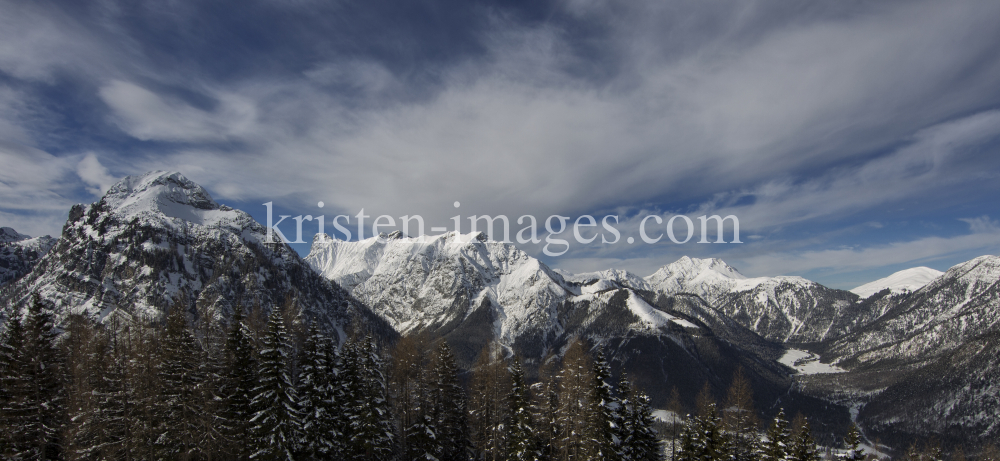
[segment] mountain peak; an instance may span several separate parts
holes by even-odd
[[[12,228],[8,227],[0,227],[0,243],[6,243],[24,240],[31,238],[30,236],[18,233],[17,231]]]
[[[180,172],[154,171],[139,175],[127,176],[111,187],[101,200],[113,215],[126,220],[141,216],[153,220],[162,221],[163,217],[179,219],[200,225],[213,226],[226,222],[243,221],[246,214],[218,204],[203,187],[185,177]]]
[[[205,210],[218,209],[219,205],[215,202],[204,188],[177,172],[154,171],[139,175],[127,176],[110,188],[104,197],[104,201],[112,208],[127,211],[138,208],[163,208],[172,205],[184,205]]]
[[[690,279],[707,276],[714,277],[721,276],[730,279],[741,280],[746,278],[745,276],[722,260],[717,258],[702,259],[683,256],[674,262],[662,267],[647,279],[654,278],[659,274],[665,277],[673,275],[679,276],[685,279]]]

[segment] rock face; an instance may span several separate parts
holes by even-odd
[[[827,350],[842,362],[858,366],[918,363],[949,353],[975,338],[1000,330],[1000,256],[983,256],[955,266],[933,281],[908,296],[901,296],[876,320],[852,333],[836,339]]]
[[[791,382],[785,369],[774,361],[783,349],[710,308],[700,297],[689,295],[668,296],[655,294],[643,279],[625,271],[613,270],[576,275],[555,271],[510,244],[489,241],[481,234],[458,235],[453,233],[411,239],[396,233],[358,242],[338,241],[319,235],[306,259],[318,273],[343,285],[404,334],[423,334],[447,338],[461,361],[468,365],[490,340],[497,340],[513,353],[520,354],[529,368],[535,368],[550,355],[559,355],[573,338],[582,338],[594,347],[603,349],[613,363],[650,393],[655,405],[665,406],[674,385],[683,395],[693,397],[707,381],[721,396],[737,368],[745,369],[763,401],[773,401],[785,394]]]
[[[770,340],[787,343],[802,343],[819,342],[835,336],[843,327],[842,322],[857,315],[853,308],[858,298],[854,293],[832,289],[799,277],[769,277],[747,278],[720,259],[697,259],[684,257],[675,262],[663,267],[644,280],[654,291],[667,295],[687,292],[700,296],[710,305],[745,327]]]
[[[294,302],[308,317],[333,330],[342,330],[355,316],[385,334],[392,330],[338,286],[314,273],[304,261],[286,245],[265,243],[266,229],[245,213],[216,203],[204,189],[178,173],[152,172],[144,175],[127,177],[112,187],[98,203],[73,206],[59,241],[29,274],[4,289],[3,298],[14,305],[23,305],[34,291],[54,305],[59,315],[81,314],[100,320],[115,311],[143,319],[161,319],[167,308],[177,303],[197,315],[208,315],[221,319],[229,318],[235,308],[260,308],[266,310]]]
[[[45,236],[33,238],[19,233],[8,227],[2,227],[0,231],[0,287],[19,278],[30,272],[37,263],[56,244],[56,239],[49,236]]]

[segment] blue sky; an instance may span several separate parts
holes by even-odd
[[[551,216],[619,215],[622,240],[612,245],[574,245],[563,257],[546,257],[535,244],[523,247],[553,266],[576,272],[615,267],[645,275],[683,255],[722,258],[747,275],[800,275],[837,288],[849,288],[907,267],[925,265],[942,270],[975,256],[1000,253],[998,186],[1000,165],[1000,6],[997,2],[717,1],[366,2],[359,1],[0,2],[0,224],[33,235],[58,234],[71,204],[93,202],[120,177],[156,169],[177,170],[206,187],[219,202],[244,209],[263,222],[266,201],[282,214],[318,214],[422,215],[429,226],[450,226],[453,215]],[[733,214],[740,219],[742,244],[627,244],[643,216]]]

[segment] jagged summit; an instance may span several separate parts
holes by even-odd
[[[164,217],[177,219],[205,226],[213,226],[223,224],[231,224],[238,220],[241,226],[249,215],[218,204],[204,188],[177,172],[155,171],[140,175],[127,176],[110,188],[102,199],[102,203],[116,216],[125,220],[134,218],[160,220]]]
[[[217,204],[205,189],[176,172],[158,171],[124,178],[112,187],[98,203],[74,206],[58,243],[30,272],[3,294],[11,305],[23,305],[35,291],[52,304],[59,315],[82,314],[101,321],[117,310],[137,318],[158,319],[175,303],[186,303],[191,311],[225,320],[236,309],[260,308],[266,310],[294,302],[307,315],[329,329],[343,329],[355,314],[373,321],[374,330],[388,330],[386,326],[336,285],[320,277],[287,245],[266,243],[266,228],[252,219],[248,213]]]
[[[33,238],[27,235],[21,234],[9,227],[1,227],[0,232],[0,286],[19,278],[30,272],[35,265],[56,244],[56,239],[47,235]]]
[[[8,227],[0,227],[0,243],[5,243],[18,241],[25,240],[31,238],[30,236],[18,233],[17,231],[12,228]]]
[[[406,237],[396,233],[350,242],[323,237],[315,238],[310,253],[305,259],[318,273],[338,283],[383,316],[401,332],[416,331],[462,321],[485,305],[491,321],[477,320],[478,326],[509,340],[527,329],[549,329],[557,305],[568,293],[562,277],[534,258],[510,244],[491,241],[481,232],[465,234],[448,232],[432,236]]]
[[[706,285],[711,285],[733,280],[743,280],[747,278],[734,268],[720,259],[715,258],[705,259],[692,258],[684,256],[674,262],[662,267],[653,274],[645,278],[646,282],[658,290],[669,293],[687,291],[691,288]]]
[[[941,276],[943,272],[930,268],[922,266],[903,270],[894,273],[884,278],[867,283],[850,290],[861,297],[866,298],[885,289],[889,289],[893,294],[916,291]]]

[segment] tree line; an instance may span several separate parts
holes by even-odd
[[[225,327],[197,308],[189,312],[184,294],[161,322],[145,322],[114,309],[98,322],[72,314],[57,328],[50,311],[36,295],[23,314],[9,310],[0,339],[0,459],[245,460],[532,460],[561,461],[605,459],[614,461],[691,460],[813,460],[821,458],[805,418],[800,415],[789,425],[782,412],[762,434],[748,381],[738,372],[722,407],[713,402],[707,386],[698,397],[694,414],[685,416],[675,388],[670,408],[676,424],[664,425],[655,419],[647,396],[624,376],[614,382],[608,361],[581,340],[571,341],[560,354],[544,358],[530,380],[519,358],[499,343],[487,344],[469,370],[461,370],[446,340],[408,336],[384,347],[357,326],[341,343],[301,317],[292,300],[266,316],[259,307],[236,312]],[[863,459],[857,429],[848,434],[846,459]]]

